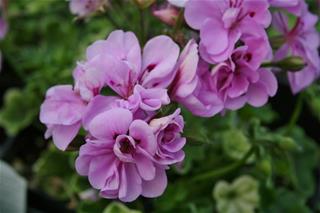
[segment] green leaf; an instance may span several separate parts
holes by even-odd
[[[60,199],[65,199],[69,198],[73,195],[74,191],[78,191],[79,188],[76,189],[75,183],[73,178],[75,173],[75,170],[73,166],[69,164],[70,158],[73,157],[73,153],[59,151],[56,147],[52,145],[49,149],[44,152],[34,165],[33,169],[36,175],[35,181],[39,184],[40,187],[50,195]]]
[[[270,207],[266,207],[261,211],[264,213],[284,212],[293,213],[311,213],[310,209],[306,206],[304,199],[303,199],[296,193],[283,188],[280,189],[275,192],[275,201]]]
[[[81,201],[78,207],[77,208],[77,212],[80,213],[99,213],[103,212],[105,208],[108,203],[109,202],[105,199],[101,199],[97,201],[91,201],[85,200]]]
[[[228,156],[233,159],[238,160],[239,160],[250,150],[251,146],[251,145],[248,139],[244,134],[242,131],[235,129],[230,129],[232,130],[225,131],[222,138],[223,140],[223,149],[227,156]]]
[[[8,90],[5,95],[4,100],[4,105],[0,112],[0,125],[5,128],[8,135],[13,136],[17,134],[21,130],[31,124],[36,115],[38,111],[38,106],[34,94],[30,91],[22,90],[13,88]]]
[[[173,184],[169,184],[164,194],[160,197],[155,199],[155,210],[156,208],[158,212],[171,212],[173,208],[179,207],[183,205],[186,198],[187,198],[188,190],[192,190],[192,187],[186,187],[185,183],[178,182]]]
[[[276,120],[278,116],[276,112],[272,110],[271,106],[270,105],[266,105],[258,108],[248,105],[239,110],[239,115],[242,120],[246,122],[247,121],[253,118],[257,118],[263,123],[269,124]]]
[[[235,212],[242,213],[254,213],[254,211],[259,205],[260,197],[258,193],[258,183],[254,178],[245,175],[238,178],[231,184],[224,181],[221,181],[216,184],[213,191],[213,196],[217,203],[217,208],[218,212],[225,213],[231,213]]]

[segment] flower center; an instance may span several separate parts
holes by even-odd
[[[135,148],[133,146],[128,138],[124,138],[121,142],[120,140],[120,150],[122,153],[129,154],[133,153]]]

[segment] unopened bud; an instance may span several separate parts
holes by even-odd
[[[288,57],[280,61],[274,62],[269,62],[262,64],[262,67],[276,67],[281,69],[284,70],[291,72],[297,72],[302,70],[306,65],[305,60],[304,62],[303,58],[296,56],[291,56],[293,57]]]
[[[302,70],[305,66],[306,65],[304,60],[300,57],[296,56],[292,56],[284,59],[278,62],[277,63],[278,67],[285,70],[292,72],[296,72]]]
[[[289,151],[297,150],[298,148],[298,146],[295,141],[291,138],[287,137],[284,137],[280,139],[279,142],[279,146],[283,149]]]
[[[257,163],[257,167],[259,170],[260,171],[265,175],[268,176],[272,173],[272,169],[271,160],[267,158],[263,159]]]
[[[178,19],[179,14],[179,10],[175,7],[169,4],[168,4],[158,7],[154,7],[152,11],[152,14],[163,22],[171,26],[175,26]]]

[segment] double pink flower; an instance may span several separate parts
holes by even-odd
[[[183,127],[183,121],[178,111],[170,116],[150,121],[150,125],[145,121],[137,119],[135,121],[133,115],[129,110],[120,108],[115,108],[99,114],[92,121],[89,126],[89,130],[90,136],[86,139],[86,144],[81,147],[79,155],[76,161],[76,169],[80,175],[88,176],[90,182],[92,186],[100,191],[100,195],[106,198],[113,199],[118,198],[126,203],[134,200],[140,195],[147,197],[156,197],[161,195],[165,190],[167,183],[166,170],[167,166],[183,160],[185,154],[181,150],[185,143],[185,139],[180,137]]]

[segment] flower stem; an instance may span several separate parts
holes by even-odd
[[[286,132],[287,134],[291,133],[292,130],[296,124],[300,116],[302,110],[303,104],[303,93],[301,93],[301,95],[300,93],[294,109],[293,113],[289,122],[287,126],[287,130]]]
[[[108,21],[114,28],[119,29],[120,27],[120,26],[115,20],[111,14],[110,15],[109,11],[106,11],[106,16],[108,20]]]
[[[145,42],[146,37],[145,39],[146,34],[145,36],[146,33],[145,30],[146,32],[145,25],[145,13],[144,9],[139,8],[140,16],[140,40],[141,44],[144,44]]]
[[[184,11],[182,8],[179,12],[179,13],[176,24],[175,25],[173,31],[173,35],[176,35],[179,31],[184,21]]]
[[[230,165],[217,170],[211,171],[204,174],[199,175],[194,177],[191,181],[197,182],[200,181],[208,179],[213,179],[224,176],[229,173],[234,172],[232,171],[236,170],[246,163],[249,158],[250,158],[252,154],[254,154],[255,149],[254,147],[250,147],[252,148],[245,154],[241,160],[234,163]]]

